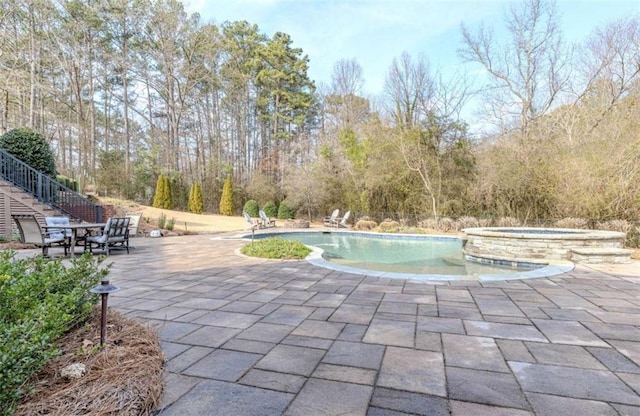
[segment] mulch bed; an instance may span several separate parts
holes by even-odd
[[[105,346],[100,349],[100,306],[94,309],[90,318],[86,323],[71,331],[60,341],[61,355],[49,362],[41,372],[34,377],[31,384],[33,390],[31,394],[23,399],[14,415],[18,416],[35,415],[151,415],[160,402],[163,388],[163,365],[164,357],[156,331],[113,310],[109,310]],[[86,375],[77,379],[64,378],[61,374],[61,369],[73,363],[83,363],[86,367]]]

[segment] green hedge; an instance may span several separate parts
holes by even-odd
[[[59,353],[56,341],[69,329],[86,320],[97,300],[97,296],[88,291],[98,284],[108,273],[108,267],[100,267],[101,258],[85,255],[73,261],[71,266],[65,266],[59,261],[46,259],[41,256],[17,260],[13,251],[0,251],[0,334],[0,404],[0,415],[11,415],[19,399],[28,392],[28,381],[31,376],[41,370],[48,361]]]

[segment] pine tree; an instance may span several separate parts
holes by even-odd
[[[229,175],[224,183],[223,190],[219,206],[221,214],[229,216],[233,215],[234,210],[233,201],[233,193],[231,177]]]

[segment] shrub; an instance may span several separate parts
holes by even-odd
[[[56,180],[68,188],[76,192],[78,192],[79,188],[77,180],[73,180],[73,179],[63,175],[57,175]]]
[[[272,218],[276,218],[278,215],[278,209],[274,202],[270,201],[269,201],[264,204],[263,209],[263,210],[268,217]]]
[[[304,259],[312,250],[299,241],[292,241],[277,237],[275,238],[269,238],[255,241],[246,245],[241,248],[241,252],[246,255],[255,257],[275,259]]]
[[[191,186],[189,194],[188,207],[189,211],[198,214],[202,214],[204,206],[203,201],[202,192],[200,183],[195,183]]]
[[[161,213],[161,214],[158,220],[158,228],[163,229],[165,228],[167,219],[165,213]]]
[[[581,218],[565,218],[559,220],[555,222],[554,226],[558,228],[564,228],[581,229],[588,228],[589,220]]]
[[[258,217],[259,215],[259,209],[258,202],[254,200],[249,200],[244,204],[243,211],[245,212],[251,216],[252,217]]]
[[[172,210],[173,208],[173,202],[171,186],[170,180],[168,176],[164,176],[163,183],[162,182],[163,190],[163,204],[162,208]]]
[[[2,148],[15,157],[47,175],[55,178],[55,162],[54,155],[44,137],[40,134],[28,128],[16,128],[0,136],[0,148]]]
[[[389,219],[386,219],[382,222],[381,222],[378,228],[380,232],[389,233],[394,233],[398,232],[400,228],[400,224],[397,222],[393,220]]]
[[[168,176],[161,175],[158,179],[156,186],[156,190],[153,201],[152,206],[156,208],[167,209],[173,209],[173,204],[170,181]]]
[[[517,227],[521,226],[521,222],[516,218],[510,217],[502,217],[496,220],[496,226],[501,227]]]
[[[86,320],[98,296],[88,290],[97,285],[108,273],[108,266],[104,268],[99,267],[102,258],[86,255],[76,260],[69,266],[65,267],[61,261],[54,261],[40,257],[33,257],[19,260],[14,258],[14,251],[0,252],[0,323],[0,340],[0,403],[4,404],[1,412],[11,413],[17,402],[27,391],[25,384],[31,376],[42,369],[46,362],[59,353],[56,342],[66,331]]]
[[[439,225],[438,224],[438,219],[433,217],[431,217],[426,219],[419,222],[418,225],[419,227],[428,229],[433,230],[438,230]]]
[[[469,216],[463,216],[458,219],[458,223],[460,224],[460,229],[467,228],[475,228],[479,226],[479,222],[477,218]]]
[[[295,211],[290,207],[288,205],[284,200],[280,205],[278,209],[277,218],[280,219],[293,219],[295,216]]]
[[[223,188],[221,199],[219,204],[220,212],[223,215],[229,216],[233,215],[234,210],[233,197],[233,191],[231,178],[232,177],[228,176],[225,181]]]
[[[164,199],[163,194],[164,190],[163,181],[164,180],[162,175],[157,178],[156,188],[152,204],[153,207],[158,208],[163,208],[162,204]]]
[[[359,219],[356,223],[354,227],[354,230],[359,231],[369,231],[374,229],[379,225],[374,221],[363,219]]]
[[[176,220],[175,217],[173,217],[167,221],[166,225],[166,229],[170,231],[171,231],[174,229]]]
[[[600,222],[597,225],[597,229],[602,230],[611,231],[622,232],[626,233],[630,231],[634,228],[633,224],[625,220],[612,220],[608,221]]]
[[[459,231],[460,227],[459,223],[458,223],[452,219],[447,217],[443,217],[438,220],[437,229],[438,230],[442,232]]]

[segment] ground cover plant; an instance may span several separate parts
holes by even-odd
[[[16,260],[14,251],[2,251],[0,255],[0,320],[3,324],[0,328],[0,337],[3,341],[0,345],[0,401],[2,414],[10,414],[16,403],[27,391],[29,378],[60,352],[56,342],[67,330],[85,321],[98,298],[88,291],[100,282],[108,273],[108,267],[100,267],[101,260],[87,255],[74,260],[71,266],[66,267],[59,261],[52,261],[39,256]]]
[[[277,237],[254,241],[242,247],[241,252],[246,255],[256,257],[274,259],[303,259],[312,251],[302,243],[297,241],[290,241]]]

